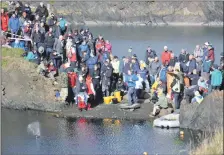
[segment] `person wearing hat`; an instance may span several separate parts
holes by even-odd
[[[215,61],[215,57],[214,48],[212,46],[208,46],[208,58],[211,62],[212,66],[214,62]]]
[[[203,99],[204,99],[202,95],[201,97],[201,93],[200,95],[199,91],[195,91],[194,94],[195,95],[193,99],[192,97],[191,103],[193,104],[197,103],[198,104],[202,103]]]
[[[163,64],[169,63],[170,61],[171,55],[170,57],[170,52],[168,51],[168,47],[166,46],[164,46],[164,50],[161,55],[161,59]]]
[[[199,88],[199,91],[203,94],[204,98],[206,94],[207,96],[209,89],[209,87],[207,81],[204,81],[206,80],[202,77],[200,77],[197,84]]]
[[[213,90],[219,90],[222,83],[222,78],[223,80],[222,73],[218,68],[218,65],[214,64],[212,68],[213,70],[211,73],[211,85]]]

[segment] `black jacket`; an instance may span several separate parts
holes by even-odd
[[[36,10],[35,13],[39,15],[41,17],[45,16],[47,19],[48,15],[48,11],[46,7],[47,6],[42,5],[44,6],[42,7],[39,5]]]
[[[53,50],[53,44],[54,46],[55,39],[53,35],[49,36],[49,35],[48,33],[45,37],[44,43],[45,43],[46,48],[52,48]]]

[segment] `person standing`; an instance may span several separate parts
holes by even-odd
[[[114,91],[116,88],[116,84],[118,81],[120,69],[120,61],[119,61],[117,56],[114,56],[114,58],[111,62],[113,68],[112,81],[112,90]]]
[[[151,85],[152,85],[159,74],[161,67],[161,63],[160,65],[159,58],[157,57],[155,57],[154,61],[153,61],[149,64],[148,69],[150,77],[150,81]]]
[[[1,27],[2,31],[6,31],[4,32],[8,31],[9,18],[7,13],[6,13],[4,9],[1,9]]]
[[[11,32],[12,38],[16,37],[14,36],[17,35],[20,27],[20,25],[18,17],[17,18],[15,14],[13,14],[11,18],[9,20],[9,28]]]
[[[128,104],[131,105],[137,102],[136,89],[135,91],[136,81],[138,81],[138,79],[137,75],[132,73],[131,70],[128,70],[128,73],[125,77],[125,81],[127,82],[128,88]]]
[[[164,46],[164,51],[163,51],[161,56],[162,64],[166,64],[170,62],[171,55],[169,51],[168,52],[168,47],[166,46]]]
[[[154,61],[155,57],[157,57],[157,55],[155,51],[150,48],[152,47],[148,46],[147,51],[146,49],[145,60],[146,64],[148,65],[152,62]]]
[[[211,85],[213,90],[219,90],[221,86],[222,82],[222,72],[218,69],[218,65],[214,64],[216,65],[213,65],[212,69],[214,70],[211,72]]]
[[[40,4],[37,8],[35,12],[37,16],[38,15],[40,17],[40,21],[42,19],[45,23],[46,21],[47,16],[48,18],[48,11],[46,7],[43,3],[44,2],[40,2]]]
[[[109,96],[110,94],[111,79],[112,73],[112,67],[107,60],[106,62],[105,60],[104,65],[103,67],[102,65],[101,78],[102,84],[102,88],[103,96]]]

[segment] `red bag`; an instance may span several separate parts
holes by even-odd
[[[69,84],[71,88],[72,87],[73,88],[76,84],[76,80],[77,76],[76,73],[72,72],[73,73],[68,73]]]

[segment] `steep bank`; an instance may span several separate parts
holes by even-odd
[[[143,2],[105,2],[81,2],[83,1],[69,2],[49,1],[50,6],[51,10],[57,14],[65,15],[72,24],[102,25],[104,24],[111,25],[109,24],[122,25],[223,25],[223,2],[216,2],[212,1],[202,2],[184,1],[162,2],[151,1]],[[34,6],[38,5],[35,2]]]
[[[223,91],[215,91],[208,95],[201,104],[184,104],[184,102],[181,106],[180,113],[180,127],[183,128],[187,128],[195,130],[210,131],[214,131],[218,128],[223,128]]]
[[[19,109],[30,109],[46,111],[60,111],[63,104],[59,102],[55,102],[54,97],[54,90],[58,88],[53,85],[50,80],[39,75],[36,71],[36,65],[32,63],[28,62],[19,56],[24,52],[19,49],[14,49],[2,48],[2,86],[4,89],[2,95],[2,107],[8,108]]]

